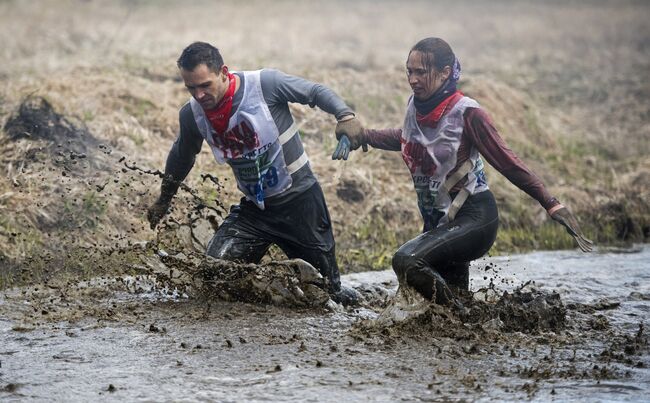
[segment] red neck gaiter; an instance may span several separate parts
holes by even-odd
[[[208,110],[204,110],[207,117],[215,131],[220,135],[223,135],[228,126],[231,111],[234,92],[235,92],[236,82],[234,74],[228,72],[227,74],[229,81],[229,86],[222,99],[215,108]]]
[[[416,119],[419,125],[429,127],[435,128],[440,120],[463,96],[463,95],[460,91],[456,91],[450,95],[442,101],[430,112],[425,115],[422,115],[419,113],[416,114]]]

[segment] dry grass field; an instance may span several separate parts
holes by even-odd
[[[220,48],[229,67],[236,69],[277,68],[330,86],[354,107],[367,127],[399,127],[409,93],[403,66],[410,46],[425,36],[440,36],[450,43],[464,66],[461,89],[484,106],[511,147],[542,177],[551,191],[577,213],[589,237],[601,244],[647,240],[650,235],[650,24],[650,4],[642,1],[464,1],[444,2],[422,1],[99,1],[95,0],[25,1],[0,0],[0,145],[0,262],[21,262],[44,250],[120,245],[158,238],[164,243],[172,241],[147,229],[143,212],[158,192],[159,178],[126,168],[123,162],[150,170],[161,169],[178,127],[177,110],[188,99],[174,63],[183,47],[195,40],[209,41]],[[292,109],[299,123],[311,162],[322,183],[333,219],[342,271],[389,267],[392,251],[422,228],[410,179],[398,153],[374,152],[354,154],[347,163],[333,162],[328,158],[334,147],[334,119],[320,111],[296,104]],[[487,177],[500,205],[502,228],[492,253],[574,247],[562,228],[551,223],[542,208],[491,169]],[[196,193],[180,192],[169,225],[187,236],[187,220],[193,220],[196,239],[182,238],[199,248],[211,234],[206,212],[192,213],[190,207],[195,197],[228,205],[238,201],[230,171],[215,164],[206,146],[186,182]],[[34,104],[43,119],[47,111],[39,96],[52,105],[54,118],[42,120],[45,137],[63,127],[86,131],[84,152],[67,147],[65,134],[48,138],[12,131],[21,105]],[[222,188],[202,179],[200,173],[217,175]]]

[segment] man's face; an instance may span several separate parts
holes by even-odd
[[[221,100],[228,88],[229,84],[227,73],[227,68],[224,64],[218,74],[212,70],[205,64],[200,64],[190,71],[181,68],[180,73],[184,81],[186,87],[192,96],[200,103],[203,108],[207,110],[215,108]]]
[[[431,97],[442,85],[449,76],[451,69],[448,65],[438,73],[432,66],[429,70],[424,62],[422,52],[416,51],[412,51],[409,56],[406,65],[408,81],[413,91],[414,97],[419,100],[425,100]]]

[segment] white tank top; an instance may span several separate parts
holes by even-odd
[[[245,139],[244,145],[236,149],[229,148],[227,145],[217,144],[218,138],[202,107],[193,97],[189,100],[197,126],[203,137],[210,146],[216,160],[219,164],[228,163],[232,168],[239,188],[244,194],[247,199],[255,203],[262,211],[265,206],[264,202],[265,198],[273,196],[282,192],[291,187],[292,179],[285,161],[279,132],[263,96],[260,78],[260,71],[244,71],[244,93],[238,108],[230,118],[226,134],[233,134],[241,139]],[[281,137],[290,137],[290,133],[286,133]]]
[[[419,126],[416,119],[416,111],[412,97],[409,102],[402,132],[402,156],[411,173],[418,199],[418,205],[423,217],[430,217],[441,213],[442,217],[438,222],[438,226],[449,222],[447,214],[452,201],[449,193],[442,185],[451,171],[457,164],[457,153],[459,148],[464,127],[464,113],[467,107],[479,108],[479,104],[473,99],[463,96],[446,114],[442,116],[435,128]],[[488,189],[483,172],[484,165],[476,148],[472,147],[470,153],[470,159],[473,168],[468,175],[468,180],[464,187],[471,195]]]

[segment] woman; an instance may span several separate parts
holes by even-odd
[[[495,241],[498,225],[498,214],[495,200],[486,182],[481,156],[509,180],[540,203],[554,220],[565,226],[583,251],[590,251],[593,243],[584,237],[574,216],[555,198],[550,195],[539,178],[509,149],[494,127],[489,117],[476,101],[464,95],[455,88],[460,75],[460,64],[449,45],[441,38],[427,38],[420,41],[411,49],[406,63],[407,75],[413,94],[409,101],[403,126],[398,129],[375,130],[365,129],[357,135],[336,134],[339,144],[333,155],[333,159],[347,159],[349,151],[368,145],[385,150],[400,151],[413,179],[420,211],[424,220],[423,233],[400,247],[393,257],[392,265],[401,285],[405,282],[419,291],[422,295],[439,303],[448,303],[454,298],[449,287],[467,290],[469,281],[469,262],[485,254]]]

